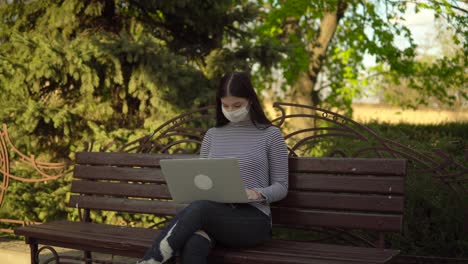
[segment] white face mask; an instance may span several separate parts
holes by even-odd
[[[233,111],[230,112],[226,111],[224,107],[222,107],[222,111],[225,117],[231,122],[238,122],[246,120],[249,118],[249,110],[247,105],[237,110]]]

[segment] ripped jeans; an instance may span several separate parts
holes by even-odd
[[[148,250],[140,263],[150,263],[154,264],[164,263],[178,252],[181,258],[181,263],[188,263],[195,264],[208,263],[207,258],[214,242],[223,246],[236,248],[253,246],[265,241],[271,239],[271,224],[270,217],[266,215],[258,209],[248,204],[227,204],[208,201],[195,201],[188,206],[174,217],[153,243],[152,247]],[[195,232],[202,229],[209,237],[212,241]]]

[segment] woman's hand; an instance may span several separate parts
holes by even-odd
[[[254,189],[246,189],[247,196],[249,200],[257,200],[262,198],[263,197],[262,194]]]

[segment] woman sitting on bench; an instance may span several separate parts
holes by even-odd
[[[144,264],[164,263],[173,257],[177,252],[181,258],[181,263],[189,263],[193,264],[206,263],[210,250],[215,243],[228,247],[250,247],[271,239],[271,214],[269,204],[282,199],[287,195],[288,185],[288,153],[286,144],[279,128],[273,126],[266,116],[259,102],[248,75],[244,73],[229,73],[222,77],[216,98],[216,126],[208,130],[205,135],[201,146],[200,157],[205,158],[234,157],[238,158],[240,171],[249,199],[256,200],[264,198],[266,202],[255,202],[244,204],[230,204],[207,201],[196,201],[192,203],[174,217],[161,233],[139,263]]]

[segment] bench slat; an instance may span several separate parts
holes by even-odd
[[[89,166],[77,164],[74,170],[74,177],[82,179],[105,180],[128,181],[155,182],[153,183],[164,183],[165,181],[161,170],[156,168],[133,168],[129,167],[95,166]]]
[[[282,261],[286,261],[293,259],[296,261],[301,260],[308,261],[310,262],[304,262],[310,264],[311,258],[309,257],[313,256],[313,263],[384,263],[388,259],[387,255],[380,254],[371,250],[369,250],[362,254],[357,254],[353,252],[340,251],[341,248],[335,248],[335,252],[324,252],[319,249],[321,248],[305,248],[304,243],[293,245],[294,246],[303,246],[302,248],[293,248],[291,244],[286,247],[280,247],[275,243],[267,244],[269,249],[262,247],[243,250],[237,253],[244,256],[247,254],[260,255],[263,261],[264,258],[264,254],[274,259],[282,259]]]
[[[295,208],[271,207],[272,212],[273,224],[278,226],[297,227],[336,227],[354,229],[366,229],[380,231],[389,231],[396,232],[401,231],[402,225],[402,215],[382,214],[370,214],[349,212],[310,210]]]
[[[400,177],[384,177],[362,176],[334,175],[313,175],[302,173],[289,173],[289,186],[291,190],[323,191],[334,192],[370,193],[391,194],[404,194],[404,178]]]
[[[239,253],[248,252],[264,252],[268,250],[273,254],[278,253],[282,255],[296,256],[311,255],[318,260],[321,259],[330,261],[335,260],[340,260],[349,263],[346,261],[357,261],[375,263],[382,263],[389,260],[393,255],[398,254],[398,250],[380,250],[373,248],[356,247],[309,242],[305,243],[303,242],[279,240],[273,240],[254,248],[248,248],[239,250]]]
[[[290,250],[291,252],[298,251],[315,251],[318,255],[319,253],[324,254],[331,255],[343,253],[348,254],[346,255],[352,254],[356,256],[371,257],[376,257],[380,258],[385,256],[389,256],[392,254],[387,251],[398,251],[390,249],[382,250],[374,248],[364,247],[358,247],[343,245],[338,245],[315,242],[309,242],[305,243],[298,241],[293,241],[277,239],[279,240],[269,241],[253,249],[246,248],[241,251],[248,251],[257,249],[270,248],[274,250],[272,251],[283,249]]]
[[[146,234],[135,228],[135,234],[131,232],[134,228],[114,226],[113,230],[114,234],[104,233],[99,230],[106,225],[89,223],[75,222],[71,224],[56,225],[53,221],[52,224],[48,223],[36,226],[35,225],[20,228],[14,231],[19,235],[23,235],[35,238],[41,238],[37,241],[48,245],[63,246],[70,248],[86,250],[91,250],[98,252],[136,257],[141,257],[157,235],[157,231],[146,229]]]
[[[406,160],[402,159],[379,159],[357,158],[325,158],[291,157],[289,160],[290,171],[297,172],[324,173],[341,174],[372,175],[387,175],[406,176]]]
[[[340,258],[330,258],[318,256],[308,255],[303,254],[285,253],[281,251],[271,252],[246,251],[240,252],[233,252],[227,251],[222,255],[214,259],[216,264],[217,263],[236,264],[241,263],[270,264],[282,264],[286,263],[303,264],[372,264],[386,263],[384,262],[370,262],[366,260],[357,259],[348,259],[344,256]],[[216,252],[211,255],[217,256]]]
[[[166,185],[152,184],[125,183],[117,182],[102,182],[82,180],[76,180],[72,182],[71,192],[76,193],[87,194],[108,195],[124,197],[138,197],[143,198],[166,199],[171,199],[170,194]]]
[[[275,204],[275,206],[282,207],[294,207],[298,208],[321,209],[353,210],[371,212],[387,212],[402,213],[404,208],[404,200],[402,196],[374,195],[349,194],[337,193],[315,193],[295,191],[289,191],[287,197],[283,200]]]
[[[170,154],[151,154],[137,153],[103,152],[77,152],[76,155],[76,164],[101,165],[105,165],[126,166],[133,167],[137,166],[142,167],[159,167],[159,160],[163,159],[186,158],[195,158],[199,155],[185,154],[172,155]]]
[[[183,206],[177,204],[173,202],[167,201],[147,200],[143,200],[119,198],[103,197],[79,195],[72,195],[68,204],[71,207],[77,207],[82,208],[125,212],[144,213],[162,216],[171,215],[175,215]]]
[[[127,237],[133,241],[132,243],[137,243],[141,240],[140,244],[145,244],[154,240],[157,236],[160,230],[139,227],[121,226],[114,225],[93,223],[87,222],[76,222],[72,224],[68,221],[61,220],[49,222],[45,225],[37,225],[31,226],[30,230],[42,230],[45,232],[50,232],[62,230],[65,232],[78,234],[81,233],[86,233],[93,238],[99,239],[96,237],[101,236],[109,238],[115,237],[116,238]]]
[[[357,158],[324,158],[290,157],[289,160],[290,171],[301,172],[310,172],[317,173],[321,172],[330,173],[360,174],[381,175],[395,175],[402,176],[406,175],[406,161],[402,159],[379,159]],[[174,155],[168,154],[153,154],[106,152],[80,152],[76,154],[76,164],[129,166],[154,167],[159,167],[159,159],[188,158],[198,158],[197,154],[178,154]]]

